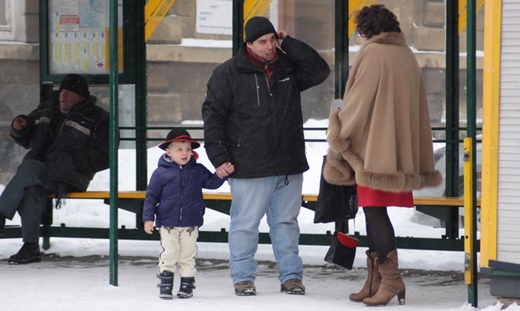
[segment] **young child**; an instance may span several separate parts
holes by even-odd
[[[195,276],[197,271],[195,265],[195,258],[197,251],[196,243],[198,236],[199,227],[203,224],[203,217],[205,210],[202,188],[217,189],[224,183],[226,177],[234,171],[234,167],[230,165],[213,174],[203,165],[196,162],[197,154],[192,150],[201,146],[198,142],[192,139],[187,130],[175,128],[169,132],[164,142],[157,146],[167,152],[159,158],[158,168],[153,172],[148,186],[143,208],[143,214],[144,230],[149,234],[153,234],[155,218],[155,226],[159,228],[162,251],[159,256],[158,273],[160,292],[160,299],[173,299],[172,293],[174,273],[178,264],[181,282],[177,297],[182,298],[189,298],[193,296],[193,289],[195,289]]]

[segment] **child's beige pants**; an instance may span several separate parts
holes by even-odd
[[[172,227],[174,228],[160,227],[160,238],[162,250],[159,257],[159,274],[166,270],[175,273],[176,271],[176,266],[178,263],[180,277],[195,277],[197,271],[195,259],[197,252],[197,244],[196,244],[199,232],[198,227]]]

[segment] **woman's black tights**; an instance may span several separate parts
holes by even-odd
[[[366,226],[368,242],[369,252],[377,251],[378,257],[383,258],[392,250],[396,249],[395,242],[395,232],[387,212],[387,207],[363,207],[366,220]]]

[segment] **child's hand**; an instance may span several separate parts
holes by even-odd
[[[154,222],[152,221],[145,221],[144,225],[144,229],[146,233],[151,234],[153,233],[154,229]]]
[[[222,179],[228,176],[232,173],[234,172],[234,168],[233,164],[230,163],[232,162],[226,162],[217,168],[216,171],[217,176]]]

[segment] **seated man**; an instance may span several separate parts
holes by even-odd
[[[97,97],[90,95],[87,81],[82,76],[75,74],[69,74],[64,77],[58,91],[53,91],[49,100],[42,103],[28,115],[20,115],[14,118],[11,125],[10,134],[16,143],[29,150],[25,156],[17,171],[0,196],[0,236],[4,228],[6,219],[12,219],[17,211],[20,215],[24,244],[17,254],[10,257],[9,263],[20,264],[42,261],[39,244],[41,212],[49,193],[61,194],[72,191],[85,191],[95,173],[109,167],[109,113],[96,105]]]

